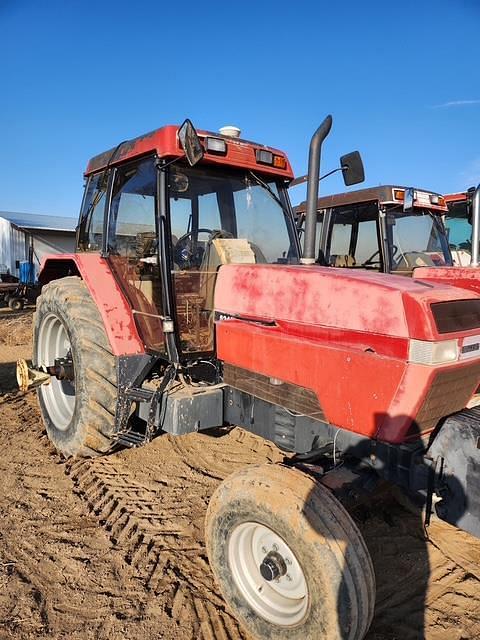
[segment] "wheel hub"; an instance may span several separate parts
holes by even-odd
[[[268,621],[279,626],[286,627],[297,625],[304,618],[308,608],[309,598],[305,575],[295,555],[287,543],[275,531],[264,525],[254,522],[245,522],[234,528],[228,542],[228,557],[233,579],[242,596],[256,613]]]
[[[282,556],[277,551],[271,551],[266,555],[259,568],[260,573],[265,580],[270,581],[283,577],[287,572],[287,566]]]

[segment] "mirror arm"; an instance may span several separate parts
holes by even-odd
[[[185,158],[185,154],[182,156],[177,157],[170,161],[165,163],[159,158],[156,162],[157,169],[160,171],[163,171],[169,166],[180,160]]]
[[[291,188],[299,185],[307,181],[308,179],[308,175],[304,175],[299,177],[292,180],[288,186],[288,188]],[[321,176],[320,175],[319,181],[320,181],[329,176],[337,172],[342,171],[346,168],[348,167],[345,166],[341,166]]]
[[[342,166],[328,172],[319,178],[320,181],[329,176],[340,171],[342,171],[347,167],[344,166]]]

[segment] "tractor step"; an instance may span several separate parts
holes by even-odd
[[[124,433],[117,437],[114,444],[119,444],[128,447],[136,447],[144,445],[148,440],[145,435],[137,432],[129,431],[131,432]]]

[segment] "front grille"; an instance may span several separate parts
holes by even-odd
[[[440,334],[446,333],[463,331],[480,328],[480,299],[472,299],[468,300],[462,300],[433,303],[431,307],[437,329]]]
[[[416,418],[416,424],[417,434],[433,429],[441,419],[463,409],[467,404],[478,385],[480,374],[480,362],[467,366],[438,371],[435,375],[429,390],[419,411]]]
[[[288,382],[282,382],[278,384],[272,384],[272,378],[225,363],[224,368],[224,382],[234,388],[257,397],[265,401],[285,408],[296,413],[309,416],[318,420],[324,420],[325,416],[314,391]]]

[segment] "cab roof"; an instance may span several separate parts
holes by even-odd
[[[293,178],[293,172],[286,154],[281,151],[258,143],[231,137],[223,136],[219,133],[206,131],[196,131],[202,143],[208,138],[224,139],[226,143],[226,153],[222,155],[214,152],[209,152],[205,147],[205,155],[201,163],[209,163],[252,170],[264,174],[270,174],[281,177],[289,181]],[[93,157],[89,162],[85,172],[86,176],[104,169],[108,166],[115,166],[128,160],[155,153],[159,158],[172,158],[184,156],[178,140],[178,125],[168,125],[122,143],[117,146]],[[270,166],[256,160],[256,150],[268,151],[277,156],[285,159],[285,168]]]
[[[320,197],[317,202],[317,209],[325,209],[356,204],[371,202],[378,202],[381,204],[400,204],[403,199],[395,197],[395,191],[400,191],[404,192],[408,187],[397,185],[382,185],[377,187],[373,187]],[[427,190],[415,188],[415,193],[436,198],[441,198],[441,203],[443,199],[443,195]],[[435,204],[430,202],[428,208],[443,211],[447,210],[446,204]],[[295,207],[295,213],[300,214],[306,212],[306,200]],[[416,206],[427,206],[420,201]]]

